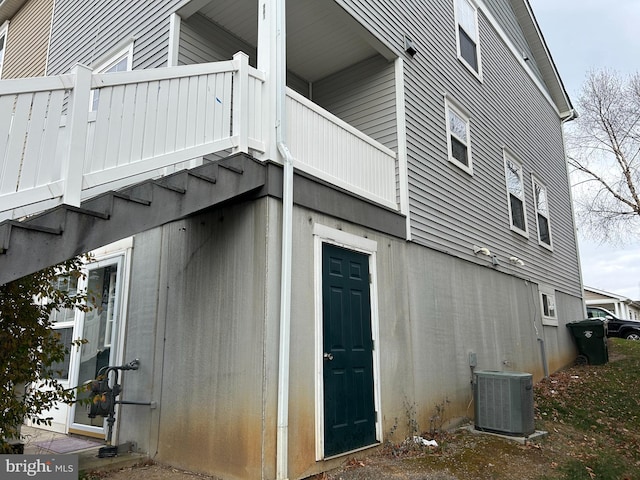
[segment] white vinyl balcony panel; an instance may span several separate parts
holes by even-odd
[[[287,140],[288,146],[295,160],[295,167],[361,196],[394,209],[398,208],[396,197],[396,154],[392,151],[290,89],[287,95]]]
[[[106,74],[94,74],[86,67],[77,67],[74,74],[42,78],[0,81],[0,219],[31,213],[62,203],[78,206],[82,199],[108,189],[118,188],[167,173],[166,167],[183,168],[192,160],[222,151],[266,153],[274,121],[266,117],[264,74],[248,65],[248,56],[237,53],[232,61]],[[397,209],[396,153],[290,90],[287,95],[287,142],[298,169],[377,203]],[[97,106],[90,106],[93,92],[98,92]]]
[[[232,147],[230,122],[231,110],[232,71],[185,77],[114,85],[101,87],[98,108],[90,117],[85,165],[84,188],[88,188],[126,176],[131,176],[168,166],[185,159],[184,155],[188,150],[193,157]],[[130,72],[119,74],[126,79]]]

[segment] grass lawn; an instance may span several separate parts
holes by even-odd
[[[545,479],[612,479],[640,479],[640,342],[617,339],[609,339],[610,362],[600,366],[575,366],[557,373],[537,385],[535,391],[537,426],[550,432],[550,438],[544,442],[559,450],[564,442],[565,459],[558,458],[556,472],[541,477]]]
[[[548,435],[538,442],[522,446],[512,441],[489,435],[472,434],[465,431],[446,432],[438,438],[439,448],[428,451],[410,446],[395,465],[399,478],[418,479],[442,478],[487,480],[640,480],[640,342],[617,339],[609,339],[610,362],[604,365],[575,365],[554,374],[540,382],[534,387],[536,429],[547,431]],[[407,475],[406,471],[421,472],[418,476]],[[446,477],[438,477],[438,471]]]

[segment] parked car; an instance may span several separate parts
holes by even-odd
[[[606,320],[607,324],[607,337],[618,337],[636,341],[640,340],[640,321],[621,319],[616,316],[611,312],[606,309],[599,307],[587,307],[587,314],[588,318],[600,318]]]

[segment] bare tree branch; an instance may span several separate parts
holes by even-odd
[[[640,114],[640,73],[623,79],[615,73],[605,70],[590,73],[584,85],[579,102],[580,116],[567,131],[568,145],[571,154],[567,158],[572,171],[577,213],[582,226],[591,229],[592,233],[601,240],[623,236],[637,236],[640,232]]]

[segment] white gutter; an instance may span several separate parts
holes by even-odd
[[[573,235],[576,248],[578,275],[580,284],[583,308],[583,311],[586,315],[586,304],[584,296],[584,284],[582,267],[580,259],[581,257],[579,241],[578,236],[578,232],[575,215],[573,192],[570,169],[568,159],[568,154],[566,144],[566,137],[564,128],[565,124],[578,118],[578,113],[574,109],[570,109],[566,116],[561,118],[561,128],[562,142],[563,146],[568,187],[569,199],[571,207],[571,215],[573,226]]]
[[[282,232],[280,320],[278,380],[277,430],[276,449],[276,479],[281,480],[288,480],[288,427],[289,405],[289,387],[291,307],[292,227],[293,201],[293,159],[286,143],[286,15],[285,0],[275,0],[276,26],[276,136],[277,148],[283,159]]]

